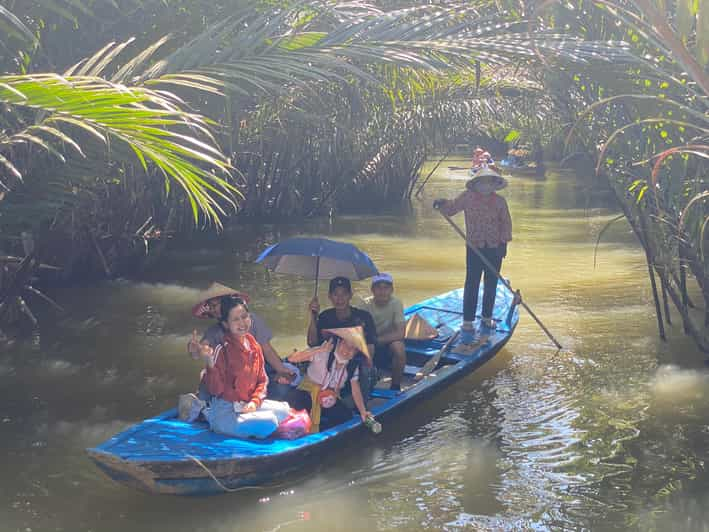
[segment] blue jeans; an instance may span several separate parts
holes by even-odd
[[[248,413],[237,413],[234,409],[234,403],[226,401],[220,398],[213,397],[208,407],[204,412],[211,431],[239,438],[267,438],[276,430],[280,422],[288,416],[289,407],[285,404],[266,400],[258,410]]]

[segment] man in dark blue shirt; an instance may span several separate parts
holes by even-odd
[[[376,329],[374,321],[369,312],[351,306],[352,293],[351,282],[347,277],[335,277],[330,281],[328,295],[333,307],[320,313],[320,307],[317,297],[313,298],[309,306],[311,314],[307,337],[308,345],[313,346],[321,345],[325,339],[322,334],[323,330],[327,329],[362,326],[365,338],[370,355],[374,353],[376,342]],[[365,363],[360,369],[359,382],[365,402],[373,385],[372,380],[375,374]],[[345,403],[351,398],[347,397]]]
[[[351,306],[352,292],[350,280],[344,277],[335,277],[330,282],[328,295],[333,307],[320,313],[320,306],[316,296],[310,303],[311,316],[307,338],[310,347],[322,344],[325,339],[322,334],[323,329],[341,328],[359,326],[363,328],[364,334],[370,353],[373,353],[376,342],[376,328],[372,317],[369,312]]]

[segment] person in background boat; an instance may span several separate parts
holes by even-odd
[[[391,390],[400,391],[401,381],[406,363],[406,354],[404,340],[406,323],[404,316],[403,305],[400,300],[393,296],[393,280],[391,274],[383,273],[373,277],[371,285],[372,296],[365,299],[365,309],[370,313],[374,321],[376,330],[376,343],[373,360],[375,367],[391,369]]]
[[[471,163],[471,168],[479,168],[482,164],[482,156],[484,152],[484,150],[479,146],[474,149],[472,158]]]
[[[468,244],[466,248],[466,278],[464,288],[463,331],[474,331],[473,323],[477,309],[479,285],[484,270],[484,288],[482,310],[482,323],[484,327],[494,328],[492,317],[497,285],[497,275],[507,251],[507,245],[512,239],[512,224],[508,206],[506,200],[495,192],[507,186],[507,181],[496,172],[488,168],[483,168],[466,185],[466,190],[453,200],[440,199],[434,200],[434,206],[448,217],[464,211]],[[471,243],[494,267],[495,271],[489,270],[470,247]]]
[[[495,164],[494,160],[491,155],[489,151],[484,151],[481,157],[481,161],[480,167],[481,169],[487,167],[498,173],[500,172],[499,168]]]
[[[376,342],[376,328],[370,312],[351,306],[352,294],[351,281],[345,277],[335,277],[330,281],[328,295],[333,307],[320,312],[320,307],[317,297],[313,298],[308,306],[311,315],[307,335],[307,342],[310,347],[321,345],[325,339],[323,333],[325,329],[345,328],[358,326],[362,327],[369,353],[373,353]],[[362,371],[359,379],[365,400],[369,399],[369,393],[372,387],[371,381],[375,374],[371,367],[371,361],[367,358],[368,362]]]
[[[290,404],[295,410],[309,409],[312,423],[311,432],[318,432],[320,428],[325,429],[350,420],[353,416],[353,410],[341,397],[342,390],[349,384],[356,410],[363,422],[372,414],[366,410],[366,405],[360,383],[362,372],[367,366],[371,354],[361,326],[343,328],[325,329],[321,333],[329,338],[319,346],[289,355],[288,360],[295,363],[309,361],[307,373],[297,390],[290,398]]]
[[[203,410],[211,431],[241,438],[266,438],[276,430],[279,423],[289,416],[289,407],[287,403],[266,400],[268,381],[262,348],[251,333],[252,321],[247,304],[244,299],[234,296],[223,298],[221,305],[221,320],[225,326],[222,342],[214,348],[206,344],[200,344],[198,357],[205,362],[205,373],[204,382],[211,397],[210,404]]]
[[[214,282],[206,293],[207,297],[192,308],[192,315],[200,319],[211,318],[219,320],[206,330],[201,339],[197,340],[197,334],[195,330],[188,345],[188,353],[195,359],[199,359],[200,345],[205,344],[214,348],[222,342],[226,330],[225,325],[220,319],[222,301],[229,297],[241,297],[248,305],[250,296]],[[266,363],[266,370],[269,377],[269,397],[275,399],[284,399],[290,390],[290,382],[297,377],[297,370],[291,366],[286,366],[271,343],[273,336],[272,332],[264,320],[254,313],[250,313],[252,325],[250,332],[262,348]],[[198,398],[204,401],[209,401],[209,396],[203,383],[199,384]]]
[[[484,150],[479,147],[475,149],[472,162],[471,163],[471,171],[476,172],[485,167],[491,168],[497,172],[499,172],[499,170],[496,166],[490,152]]]

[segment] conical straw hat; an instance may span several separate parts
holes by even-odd
[[[405,339],[416,340],[426,340],[434,338],[438,336],[438,331],[433,327],[423,318],[417,313],[412,316],[409,319],[406,323],[405,330]]]
[[[192,309],[193,316],[202,319],[210,318],[212,317],[209,312],[209,308],[207,304],[210,300],[224,296],[236,296],[242,298],[247,304],[249,301],[249,296],[225,285],[214,282],[205,290],[200,293],[198,302]]]
[[[360,325],[355,327],[327,329],[323,329],[323,333],[327,333],[338,336],[340,338],[348,344],[361,352],[367,357],[371,359],[371,356],[363,333],[363,329]]]
[[[483,180],[489,180],[491,183],[495,191],[505,188],[508,184],[506,179],[497,172],[485,165],[473,175],[473,178],[466,183],[466,187],[470,190],[475,186],[475,184]]]

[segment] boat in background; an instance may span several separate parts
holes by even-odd
[[[102,471],[120,483],[152,493],[190,495],[216,494],[242,487],[266,484],[322,459],[324,453],[336,453],[351,442],[366,443],[367,428],[358,417],[331,428],[293,440],[270,438],[263,440],[239,439],[211,432],[205,422],[188,423],[178,419],[176,408],[128,428],[87,452]],[[405,310],[406,319],[417,314],[438,329],[438,337],[431,340],[406,340],[407,362],[401,391],[390,391],[386,375],[377,383],[367,407],[378,420],[386,420],[474,371],[500,351],[513,334],[519,318],[518,310],[509,291],[499,283],[493,317],[497,327],[484,337],[472,338],[458,333],[462,323],[462,288],[426,300]],[[421,377],[422,370],[428,361],[436,363],[432,372]]]

